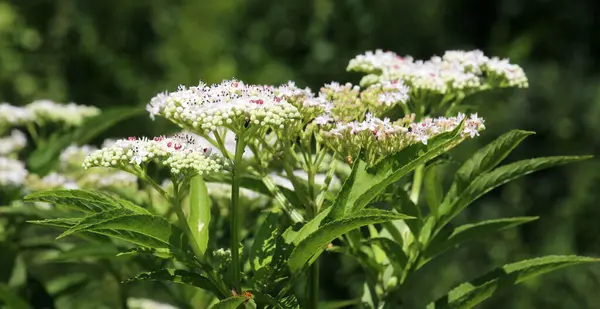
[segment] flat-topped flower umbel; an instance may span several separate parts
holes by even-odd
[[[392,80],[399,79],[404,81],[410,86],[412,91],[421,90],[441,94],[459,91],[478,91],[491,88],[502,87],[528,87],[528,81],[523,69],[519,66],[511,63],[505,59],[500,59],[496,57],[490,58],[486,56],[480,50],[466,51],[446,51],[442,57],[435,56],[428,60],[414,60],[411,56],[402,57],[392,52],[377,51],[359,55],[351,60],[348,66],[348,70],[374,74],[369,77],[374,81],[381,80]]]
[[[381,119],[368,114],[365,121],[360,122],[356,121],[347,123],[339,122],[329,130],[323,132],[324,141],[340,155],[355,158],[359,155],[360,151],[364,151],[367,162],[372,163],[384,156],[401,150],[410,145],[417,143],[427,144],[429,140],[438,135],[453,130],[464,120],[463,130],[460,134],[464,137],[475,137],[485,128],[483,119],[474,114],[467,118],[464,114],[460,113],[455,117],[426,118],[422,121],[417,123],[411,122],[409,118],[392,122],[389,118]]]
[[[216,130],[220,127],[226,127],[238,133],[250,126],[258,126],[269,127],[273,129],[282,129],[301,118],[298,109],[276,94],[273,87],[258,85],[249,85],[237,80],[228,80],[210,86],[201,82],[198,86],[188,87],[180,86],[177,91],[169,93],[165,92],[154,97],[146,107],[152,118],[157,115],[162,116],[183,128],[188,129],[200,134],[204,134]]]
[[[83,167],[87,169],[95,166],[112,167],[127,170],[140,166],[143,167],[151,162],[169,168],[172,174],[184,174],[187,176],[202,175],[207,173],[219,171],[225,167],[228,163],[223,163],[219,157],[211,153],[211,149],[202,147],[195,143],[195,138],[190,135],[177,135],[172,137],[156,137],[152,139],[131,137],[131,138],[118,140],[112,145],[101,149],[90,154],[83,162]]]

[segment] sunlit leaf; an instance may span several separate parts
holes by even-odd
[[[261,225],[255,237],[250,250],[249,255],[250,264],[253,270],[257,270],[264,266],[269,265],[276,249],[277,238],[279,235],[278,222],[280,214],[276,212],[270,212]]]
[[[201,176],[196,176],[191,179],[190,184],[189,212],[187,222],[192,232],[192,236],[200,249],[204,253],[207,249],[209,237],[210,209],[210,200],[206,185]]]
[[[503,160],[527,137],[535,133],[530,131],[514,130],[504,134],[484,147],[480,149],[471,157],[457,170],[455,179],[449,192],[446,197],[448,203],[457,196],[461,194],[463,190],[467,187],[469,183],[482,174],[488,172],[497,166]]]
[[[470,183],[470,185],[457,197],[455,201],[449,204],[443,204],[440,213],[441,218],[438,227],[441,227],[447,223],[459,213],[474,201],[495,188],[515,179],[537,171],[551,167],[575,162],[591,158],[590,156],[557,156],[553,157],[545,157],[523,160],[501,166],[489,172],[482,174]]]
[[[190,272],[185,270],[168,268],[169,269],[162,269],[154,271],[142,273],[132,278],[126,280],[124,283],[130,283],[140,281],[168,281],[183,284],[191,285],[211,292],[221,297],[224,296],[214,284],[206,277],[196,273]]]
[[[385,222],[402,219],[410,219],[411,217],[394,212],[372,209],[366,209],[355,213],[351,216],[330,222],[320,227],[303,240],[298,243],[289,258],[288,263],[290,270],[294,273],[308,266],[313,262],[315,258],[319,256],[331,241],[350,231],[365,225]]]

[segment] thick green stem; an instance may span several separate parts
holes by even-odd
[[[308,179],[308,192],[311,203],[309,206],[309,210],[308,214],[310,219],[311,219],[317,216],[319,212],[319,208],[316,201],[315,190],[315,176],[318,166],[316,166],[312,160],[312,157],[309,150],[305,155],[310,159],[306,161],[308,169],[307,171]],[[309,275],[308,295],[309,301],[309,308],[318,308],[319,296],[319,258],[310,266]]]
[[[239,248],[241,229],[241,224],[242,214],[239,200],[240,182],[243,171],[242,158],[245,147],[244,138],[242,135],[237,136],[232,176],[232,192],[230,212],[230,246],[232,261],[233,284],[236,292],[241,293],[241,276]]]

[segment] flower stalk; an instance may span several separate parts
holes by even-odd
[[[230,215],[231,219],[230,224],[230,242],[232,262],[233,283],[233,287],[236,292],[241,293],[241,276],[239,248],[241,229],[241,220],[243,215],[240,204],[240,184],[243,171],[242,157],[244,152],[245,146],[244,135],[238,135],[236,138],[236,143],[233,166],[232,177],[232,191],[230,211]]]

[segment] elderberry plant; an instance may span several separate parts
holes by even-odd
[[[454,172],[451,186],[445,189],[436,173],[439,166],[446,164],[449,151],[464,141],[479,136],[485,128],[484,120],[461,103],[467,96],[502,87],[528,87],[523,69],[505,59],[489,58],[480,51],[452,51],[425,61],[399,56],[392,52],[374,51],[352,58],[347,69],[365,74],[359,86],[334,82],[323,86],[318,93],[297,87],[293,82],[278,86],[250,85],[235,79],[212,85],[180,86],[176,91],[157,94],[146,107],[152,118],[164,117],[186,132],[167,137],[121,139],[86,156],[82,166],[90,171],[109,168],[132,174],[159,194],[178,220],[150,205],[144,208],[130,201],[102,193],[80,190],[55,190],[30,194],[25,200],[71,206],[84,212],[82,216],[36,221],[67,229],[61,236],[83,233],[101,234],[134,244],[126,254],[147,255],[164,260],[170,267],[142,273],[129,281],[162,280],[191,284],[212,293],[216,299],[212,308],[319,308],[319,257],[325,251],[349,255],[358,261],[366,275],[362,299],[345,303],[364,308],[402,308],[403,289],[413,280],[418,280],[418,270],[435,258],[465,242],[534,220],[530,217],[495,219],[455,227],[451,220],[486,193],[514,179],[545,168],[582,160],[588,157],[542,157],[500,165],[510,152],[532,132],[510,131],[478,151]],[[565,266],[598,261],[593,258],[574,256],[549,256],[508,264],[431,302],[426,308],[471,308],[502,288]],[[228,194],[212,200],[225,200],[228,246],[212,237],[224,231],[211,231],[211,199],[218,191]],[[248,216],[247,201],[263,199],[263,214],[258,218]],[[160,185],[156,171],[168,177],[165,185]]]

